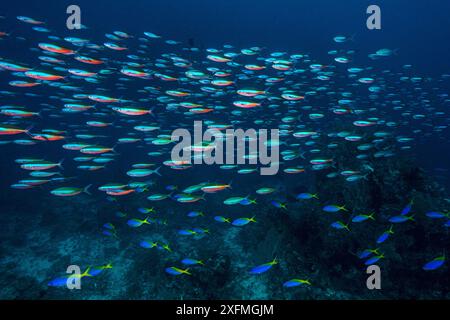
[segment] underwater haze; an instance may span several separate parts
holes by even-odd
[[[244,0],[210,1],[206,0],[5,1],[0,11],[0,299],[127,299],[176,300],[209,299],[343,300],[352,299],[450,299],[450,288],[448,256],[450,219],[450,26],[448,1],[364,0]],[[375,4],[380,13],[366,11]],[[376,30],[368,27],[379,22]]]

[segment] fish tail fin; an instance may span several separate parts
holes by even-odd
[[[156,120],[158,120],[156,114],[154,113],[155,107],[153,107],[148,110],[148,114]]]
[[[320,199],[319,198],[317,194],[313,194],[312,197],[316,199]]]
[[[91,270],[91,266],[86,267],[88,268],[83,272],[84,273],[80,275],[80,277],[89,276],[87,277],[92,277],[91,273],[90,275],[89,272]]]
[[[29,136],[32,137],[32,134],[29,132],[33,129],[34,125],[30,125],[29,128],[28,126],[24,132]]]
[[[155,173],[160,176],[162,176],[159,171],[161,168],[161,166],[160,166],[154,170],[153,173]]]
[[[193,275],[189,272],[189,268],[188,268],[184,270],[182,270],[182,273],[189,275]]]
[[[84,189],[83,192],[89,195],[93,195],[89,192],[89,188],[93,185],[91,184],[87,185]]]
[[[63,168],[62,164],[63,163],[65,159],[64,158],[58,163],[58,167],[63,170],[64,170],[64,166]]]
[[[341,206],[340,209],[344,211],[349,211],[346,207],[345,209],[345,205],[343,206]]]
[[[388,233],[393,234],[394,233],[393,229],[393,225],[391,223],[390,229],[389,227]]]
[[[85,47],[85,43],[83,42],[82,42],[80,47],[76,50],[75,49],[74,54],[77,54],[75,55],[79,54],[80,51]],[[81,27],[79,24],[78,27],[79,25],[81,29]]]
[[[117,155],[121,155],[116,151],[116,148],[118,144],[116,143],[111,149],[112,152]]]

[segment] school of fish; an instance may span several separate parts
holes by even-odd
[[[373,164],[412,151],[417,141],[435,140],[449,127],[449,96],[441,86],[450,76],[444,73],[438,78],[422,77],[414,73],[412,65],[400,66],[395,70],[357,64],[359,53],[351,49],[354,37],[339,35],[330,40],[329,58],[319,61],[305,52],[284,52],[256,46],[241,48],[226,44],[218,48],[197,48],[145,30],[137,35],[115,30],[97,39],[56,35],[45,21],[23,16],[2,18],[0,25],[16,25],[13,32],[0,30],[2,45],[0,60],[1,91],[0,118],[0,151],[7,152],[10,144],[23,146],[15,161],[22,174],[10,187],[18,193],[33,189],[57,197],[102,197],[114,203],[128,197],[145,197],[147,205],[103,223],[101,234],[120,242],[117,224],[126,225],[129,234],[138,228],[149,228],[149,238],[136,240],[135,245],[144,250],[162,250],[168,254],[168,266],[161,272],[176,276],[189,277],[208,264],[208,257],[185,256],[181,261],[170,261],[170,255],[177,247],[151,239],[152,224],[161,224],[178,238],[214,237],[213,232],[204,226],[204,221],[226,228],[244,228],[251,233],[253,228],[265,228],[259,221],[259,208],[270,206],[282,214],[291,210],[279,187],[265,183],[266,176],[260,176],[252,194],[239,192],[248,175],[258,176],[258,165],[240,164],[212,165],[217,174],[195,181],[182,177],[198,165],[171,160],[170,153],[175,143],[171,138],[172,131],[178,128],[192,129],[194,120],[202,120],[205,127],[222,131],[232,128],[279,128],[280,140],[266,142],[280,146],[279,176],[301,179],[303,175],[325,172],[328,179],[334,179],[340,183],[357,185],[374,172]],[[446,233],[450,225],[450,211],[414,212],[414,201],[398,204],[399,208],[386,222],[378,217],[376,212],[359,212],[343,203],[330,203],[314,190],[296,195],[297,202],[314,202],[323,214],[330,216],[329,229],[347,234],[360,224],[377,223],[386,227],[384,233],[373,236],[373,242],[365,245],[357,255],[361,265],[371,265],[389,257],[383,250],[383,244],[397,235],[397,225],[415,222],[415,214],[436,220],[436,226]],[[277,272],[279,257],[268,256],[266,261],[250,262],[246,271],[256,277],[265,272]],[[285,274],[286,282],[279,284],[287,288],[311,286],[315,284],[310,274]],[[172,226],[170,219],[157,205],[168,202],[180,216],[185,216],[185,227]],[[432,271],[445,266],[445,245],[433,260],[423,262],[423,271]],[[371,61],[389,59],[398,53],[395,49],[382,48],[365,56]],[[92,278],[113,267],[111,263],[93,268],[87,260],[85,272],[78,276]],[[355,159],[335,159],[335,151],[343,149],[358,153]],[[5,44],[24,51],[28,58],[24,61],[9,53]],[[215,149],[213,141],[191,146],[198,151]],[[42,147],[53,150],[50,157],[33,156],[36,149]],[[68,275],[49,281],[48,286],[65,286]],[[203,209],[211,198],[221,202],[221,208]],[[168,176],[175,176],[185,183],[174,185],[166,182]]]

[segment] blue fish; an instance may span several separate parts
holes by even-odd
[[[197,234],[197,232],[193,230],[183,229],[182,229],[178,231],[178,234],[183,235],[193,235]]]
[[[365,221],[369,219],[374,220],[376,219],[373,217],[374,213],[373,213],[369,215],[363,215],[365,214],[355,216],[352,220],[352,222],[356,222],[356,223]]]
[[[338,212],[342,210],[345,211],[349,211],[344,207],[346,206],[330,205],[325,205],[322,210],[326,212]]]
[[[149,242],[144,240],[140,242],[139,245],[144,248],[153,248],[158,246],[158,243],[156,242]]]
[[[239,204],[244,205],[246,205],[257,204],[255,199],[253,199],[253,200],[246,197],[247,198],[242,199],[239,203]]]
[[[398,216],[394,216],[389,219],[389,222],[394,223],[401,223],[405,222],[409,220],[410,221],[414,221],[413,216],[400,215]]]
[[[169,267],[165,269],[166,273],[173,275],[180,275],[182,274],[191,275],[191,273],[189,273],[189,269],[185,269],[185,270],[175,267]]]
[[[214,219],[215,221],[223,223],[230,223],[230,219],[228,218],[226,218],[222,216],[215,216]]]
[[[406,215],[411,211],[413,203],[413,199],[411,202],[407,204],[403,210],[401,211],[400,215]]]
[[[282,203],[278,201],[273,200],[272,199],[271,204],[277,208],[281,208],[287,210],[288,210],[285,203]]]
[[[296,279],[290,279],[292,280],[287,281],[282,285],[285,287],[295,287],[305,285],[310,285],[312,284],[308,281],[310,280]]]
[[[331,224],[330,226],[336,229],[347,229],[345,230],[350,231],[349,227],[347,227],[349,226],[340,221],[336,221],[332,223]]]
[[[275,259],[273,261],[257,266],[252,268],[250,271],[251,274],[261,274],[266,272],[271,269],[273,265],[277,264],[278,262],[275,257]]]
[[[67,281],[69,277],[70,276],[66,276],[62,277],[56,278],[48,282],[48,286],[56,287],[60,287],[65,286],[67,285]]]
[[[204,216],[204,213],[199,211],[192,211],[188,213],[187,216],[189,217],[193,217]]]
[[[394,233],[392,229],[394,227],[391,225],[390,229],[387,230],[381,234],[378,238],[376,242],[379,244],[382,243],[388,239],[390,235]]]
[[[382,254],[378,255],[372,257],[365,261],[365,265],[372,265],[377,262],[382,258],[384,258],[384,255]]]
[[[439,212],[428,212],[427,211],[426,216],[433,219],[436,219],[448,217],[446,214]]]
[[[446,259],[445,260],[445,256],[441,256],[434,259],[427,263],[423,266],[423,270],[428,271],[435,270],[441,267],[444,263]]]
[[[243,226],[251,222],[256,222],[256,221],[253,216],[252,218],[240,218],[233,220],[232,225],[237,226]]]
[[[181,263],[185,265],[198,265],[196,264],[204,265],[204,262],[203,261],[189,258],[183,258],[185,259],[181,260]]]
[[[318,199],[318,198],[317,194],[305,193],[301,193],[296,196],[296,199],[301,200],[311,199],[313,198]]]
[[[364,259],[374,254],[379,255],[378,248],[375,249],[366,249],[362,251],[362,252],[357,255],[359,259]]]

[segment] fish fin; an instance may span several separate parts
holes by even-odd
[[[91,270],[91,266],[88,266],[87,268],[81,276],[81,277],[88,276],[88,277],[92,277],[91,273],[90,275],[89,272]]]
[[[91,184],[87,185],[84,189],[83,192],[87,193],[89,195],[93,195],[89,192],[89,188],[93,185]]]
[[[33,135],[29,132],[33,129],[34,125],[35,124],[31,125],[27,128],[26,129],[24,132],[29,136],[32,138],[33,138]]]
[[[160,166],[154,170],[153,173],[155,173],[160,176],[162,176],[159,172],[160,168],[162,167]]]
[[[115,144],[112,148],[112,152],[117,155],[121,155],[114,149],[117,147],[117,144]]]
[[[58,163],[58,167],[64,170],[64,166],[63,168],[62,164],[63,163],[65,159],[63,159]]]

